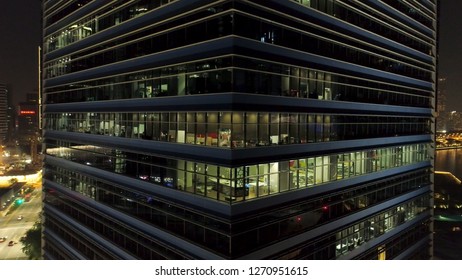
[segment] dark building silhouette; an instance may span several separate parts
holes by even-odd
[[[39,114],[38,107],[38,103],[26,102],[20,102],[18,106],[17,113],[18,113],[17,120],[17,125],[16,129],[17,137],[20,141],[24,141],[28,142],[31,137],[36,137],[38,130],[38,120]]]
[[[49,259],[426,259],[432,256],[432,186],[437,6],[435,1],[345,1],[237,0],[117,1],[51,1],[43,1],[43,35],[44,151],[46,155],[44,178],[44,258]]]
[[[438,79],[437,86],[438,87],[437,94],[437,105],[436,109],[437,113],[436,124],[436,128],[438,132],[442,132],[450,130],[454,130],[454,128],[450,122],[451,118],[450,112],[448,112],[447,107],[447,78],[443,77]]]
[[[1,84],[0,82],[0,145],[5,145],[8,139],[9,133],[9,112],[8,108],[9,102],[9,97],[8,90],[6,84]]]

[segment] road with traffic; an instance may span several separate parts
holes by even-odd
[[[41,194],[42,193],[40,184],[34,184],[35,189],[31,196],[30,202],[25,202],[13,209],[5,210],[0,213],[0,260],[14,260],[27,259],[27,256],[22,251],[23,245],[20,240],[30,228],[32,228],[35,222],[39,220],[42,207]],[[6,237],[3,242],[1,237]]]

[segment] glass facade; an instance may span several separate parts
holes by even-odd
[[[128,213],[139,219],[173,233],[179,234],[192,242],[206,246],[218,253],[228,256],[238,256],[257,248],[270,244],[276,239],[290,236],[368,208],[385,201],[413,191],[429,184],[428,177],[430,170],[420,170],[406,175],[402,175],[366,185],[360,185],[338,193],[334,196],[318,198],[247,217],[233,223],[219,218],[195,211],[182,205],[175,204],[171,201],[165,201],[147,193],[115,184],[102,181],[94,177],[66,169],[58,166],[48,165],[49,172],[46,179],[52,180],[78,193],[93,199],[116,210]],[[407,219],[411,219],[416,215],[429,208],[410,203],[412,207],[404,214],[404,206],[389,210],[393,213],[402,213],[398,220],[379,221],[389,217],[388,213],[373,218],[365,224],[387,224],[389,230],[394,229],[392,223],[402,224]],[[347,240],[346,233],[351,231],[357,234],[358,230],[349,229],[338,233],[336,239],[338,243],[343,243],[342,238]],[[362,228],[361,237],[369,239],[380,236],[386,228],[382,228],[381,231],[373,232],[365,237]],[[48,202],[60,208],[63,204],[56,202],[56,194],[52,193],[48,198]],[[299,258],[303,257],[292,252],[287,255]],[[355,245],[360,246],[366,240],[362,240]],[[338,256],[347,251],[339,250]],[[360,222],[363,227],[365,222]],[[428,199],[424,198],[423,203]]]
[[[50,140],[47,144],[46,155],[62,158],[100,169],[126,175],[132,178],[150,182],[159,185],[223,201],[238,202],[297,189],[313,187],[330,182],[426,161],[429,161],[429,147],[421,144],[351,152],[273,162],[244,166],[230,167],[144,155],[90,145],[82,145],[61,141],[57,142]]]
[[[140,72],[120,75],[113,77],[86,81],[51,87],[47,90],[46,95],[47,102],[52,103],[87,102],[94,101],[191,95],[236,92],[309,99],[349,101],[353,102],[398,105],[396,106],[431,107],[431,91],[414,87],[402,86],[390,83],[322,71],[317,69],[303,68],[240,56],[231,57],[217,57],[212,59],[179,65],[171,65]]]
[[[431,121],[425,117],[358,115],[253,112],[172,112],[156,113],[150,112],[134,113],[104,113],[71,113],[45,114],[45,128],[50,130],[82,133],[178,143],[212,146],[231,149],[261,146],[309,143],[396,136],[426,134],[431,134]]]
[[[327,236],[306,246],[279,257],[281,259],[290,259],[294,258],[301,259],[335,259],[347,254],[363,244],[374,239],[379,237],[389,231],[393,230],[400,225],[411,220],[421,218],[427,214],[430,207],[427,202],[431,201],[427,195],[407,203],[381,213],[378,215],[362,221],[347,228],[335,234]],[[385,248],[393,246],[400,242],[404,244],[404,248],[425,237],[428,237],[430,230],[428,222],[423,222],[411,230],[406,234],[401,234],[394,242],[387,243],[376,248],[368,255],[361,256],[357,259],[382,259],[380,260],[392,259],[393,256],[389,251],[387,255]],[[401,250],[394,248],[394,257],[399,252],[404,252],[403,247]],[[407,244],[400,238],[412,238]]]
[[[44,256],[48,259],[391,259],[405,255],[414,259],[431,257],[432,181],[436,60],[436,0],[408,1],[393,0],[376,2],[301,0],[225,0],[175,0],[93,1],[43,0],[43,79],[44,121],[43,126],[45,162],[44,183]]]
[[[73,43],[77,42],[97,33],[139,16],[152,10],[177,0],[159,0],[155,1],[149,0],[137,0],[130,3],[121,2],[101,7],[89,17],[82,18],[71,24],[63,26],[57,31],[47,36],[45,44],[46,52],[51,52],[67,46]],[[72,1],[66,6],[61,6],[57,9],[50,9],[46,14],[48,19],[45,23],[45,27],[51,26],[57,21],[64,18],[77,9],[82,7],[92,1]]]
[[[305,26],[301,29],[290,28],[285,25],[264,19],[264,12],[260,10],[255,11],[250,7],[243,7],[248,12],[256,12],[257,15],[232,11],[217,13],[211,10],[209,14],[205,14],[203,19],[190,18],[190,24],[186,27],[179,25],[172,28],[157,26],[144,32],[143,37],[138,35],[134,38],[121,38],[116,44],[102,45],[86,51],[74,54],[44,63],[45,78],[55,77],[104,65],[119,61],[121,52],[124,59],[128,59],[161,52],[169,49],[174,46],[179,47],[210,40],[220,37],[233,35],[257,41],[281,46],[310,53],[329,57],[377,69],[396,73],[431,82],[431,74],[434,70],[432,64],[402,56],[398,56],[394,53],[375,48],[373,52],[367,50],[371,48],[366,45],[355,42],[351,39],[332,34],[327,38],[320,35],[326,36],[322,30],[311,30]],[[230,3],[217,6],[214,10],[232,10],[231,0]],[[332,37],[340,37],[335,42]],[[248,28],[248,26],[256,26],[256,28]],[[80,30],[86,30],[84,25]],[[49,49],[55,48],[50,44]],[[316,32],[320,34],[314,34],[310,31]]]

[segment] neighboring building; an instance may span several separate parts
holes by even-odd
[[[440,113],[446,112],[447,100],[447,92],[446,88],[447,80],[446,78],[439,78],[438,81],[438,89],[437,96],[438,100],[437,107],[437,111]]]
[[[240,0],[116,1],[51,1],[44,1],[43,77],[45,170],[44,175],[44,259],[427,259],[432,257],[432,181],[436,67],[436,1],[341,1]]]
[[[8,126],[9,122],[8,113],[8,90],[6,84],[0,84],[0,145],[2,145],[6,144],[6,140],[8,139]]]
[[[29,153],[34,164],[38,164],[40,162],[39,153],[41,149],[39,144],[41,140],[39,133],[39,120],[40,112],[39,114],[38,92],[27,93],[26,102],[20,102],[17,107],[17,112],[15,130],[15,136],[16,144],[20,146],[24,152]]]
[[[38,119],[40,114],[39,113],[39,108],[38,103],[30,102],[21,102],[18,106],[18,111],[16,131],[16,137],[17,142],[24,152],[28,152],[34,164],[38,164],[40,160],[38,156],[41,149],[40,145],[38,145],[41,138],[39,135]]]
[[[36,138],[38,131],[38,118],[39,114],[38,109],[38,103],[26,102],[20,102],[18,106],[17,114],[18,112],[17,121],[17,138],[21,141],[19,142],[24,142],[29,143],[31,139]]]
[[[37,107],[39,102],[38,96],[38,92],[30,92],[26,94],[26,102],[37,104]]]
[[[13,142],[15,137],[15,128],[16,116],[15,107],[10,103],[12,102],[11,98],[7,99],[9,100],[7,111],[7,120],[8,118],[7,125],[7,138],[6,143],[10,145],[14,143]]]
[[[447,114],[447,127],[450,133],[451,132],[461,132],[462,130],[462,112],[452,111]]]
[[[436,127],[437,131],[441,132],[446,131],[449,129],[448,125],[449,119],[449,115],[447,109],[447,78],[439,78],[437,88],[438,88],[437,95],[437,110]]]
[[[6,84],[0,84],[0,145],[10,145],[14,139],[15,133],[14,134],[15,128],[15,124],[16,120],[15,115],[15,109],[12,103],[11,92]]]

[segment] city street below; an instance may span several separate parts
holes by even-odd
[[[1,211],[0,212],[0,260],[15,260],[28,259],[27,255],[22,252],[23,245],[20,239],[25,236],[26,232],[33,227],[35,223],[39,220],[42,206],[41,195],[41,182],[36,182],[34,183],[27,183],[24,188],[30,187],[34,188],[29,201],[26,201],[16,206],[13,205]]]

